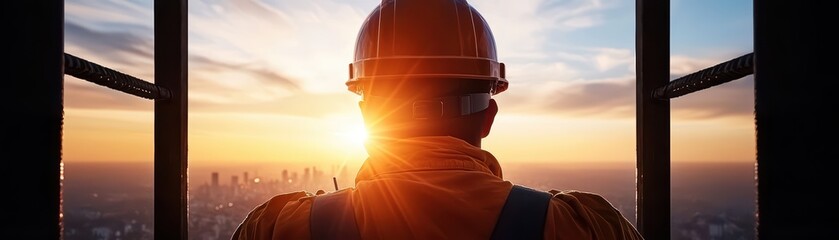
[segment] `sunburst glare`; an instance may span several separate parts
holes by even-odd
[[[341,131],[336,133],[343,141],[353,145],[361,146],[365,143],[368,138],[368,133],[365,127],[359,124],[360,125],[351,125]]]

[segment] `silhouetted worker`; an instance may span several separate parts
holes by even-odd
[[[349,66],[348,89],[362,96],[359,106],[370,135],[365,146],[369,155],[357,174],[354,187],[318,194],[303,191],[277,195],[251,211],[233,235],[235,239],[643,239],[635,228],[609,201],[596,194],[574,191],[541,191],[515,184],[503,179],[501,166],[492,154],[480,148],[482,138],[487,137],[498,109],[492,96],[506,90],[508,86],[503,63],[497,61],[494,38],[484,18],[464,0],[384,0],[368,16],[358,34],[354,60]]]

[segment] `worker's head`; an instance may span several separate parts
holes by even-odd
[[[478,146],[482,138],[487,136],[497,111],[497,106],[492,96],[508,89],[503,64],[497,61],[495,42],[491,31],[484,18],[464,0],[383,0],[379,6],[370,13],[361,28],[357,38],[354,61],[349,65],[350,76],[346,84],[349,90],[363,97],[359,104],[371,138],[400,138],[418,136],[454,136]]]

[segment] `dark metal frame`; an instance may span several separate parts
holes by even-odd
[[[839,38],[831,31],[836,28],[835,5],[830,1],[816,1],[798,2],[754,0],[755,92],[755,114],[757,158],[757,210],[758,234],[761,239],[826,239],[839,237],[839,206],[831,194],[837,186],[835,163],[839,158],[839,101],[836,97],[839,84],[837,73],[836,60]]]
[[[646,239],[670,239],[670,107],[669,100],[654,99],[652,92],[669,84],[669,57],[670,43],[669,34],[670,0],[636,0],[636,108],[637,178],[636,183],[637,209],[636,224],[638,229]]]
[[[0,16],[6,25],[3,30],[4,44],[2,57],[6,59],[3,63],[2,100],[3,105],[1,131],[0,135],[3,139],[0,150],[3,167],[0,179],[4,186],[2,192],[3,222],[0,227],[4,239],[58,239],[62,237],[62,160],[61,156],[63,123],[63,34],[64,6],[62,1],[14,1],[3,4]]]
[[[155,239],[188,239],[188,189],[187,120],[188,112],[187,43],[187,0],[169,0],[163,1],[157,0],[154,5],[155,63],[155,80],[156,84],[171,91],[171,98],[163,100],[155,100],[154,133],[155,150],[154,155],[154,203]]]

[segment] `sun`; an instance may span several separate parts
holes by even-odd
[[[351,127],[344,130],[338,133],[339,137],[343,139],[344,141],[353,145],[363,145],[367,141],[368,137],[368,133],[366,129],[363,125],[352,125]]]

